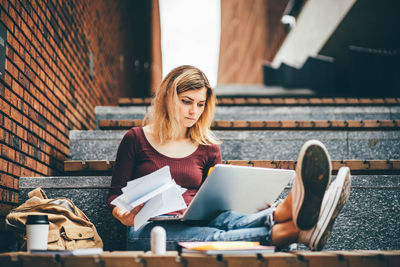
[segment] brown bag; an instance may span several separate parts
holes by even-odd
[[[71,199],[63,198],[48,199],[42,188],[38,188],[28,193],[29,198],[25,203],[14,209],[6,216],[6,225],[20,236],[22,243],[22,249],[26,248],[26,241],[25,226],[28,215],[48,215],[49,223],[48,250],[61,250],[68,249],[68,250],[84,248],[103,248],[103,243],[95,227],[81,210],[75,206]]]

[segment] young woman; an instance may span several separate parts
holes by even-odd
[[[114,217],[128,227],[127,250],[150,250],[150,232],[153,227],[159,225],[165,228],[167,233],[167,249],[174,249],[178,241],[221,241],[236,240],[259,241],[261,244],[283,246],[298,242],[306,245],[313,249],[322,249],[328,239],[334,221],[347,200],[350,192],[350,174],[348,168],[341,168],[335,181],[327,189],[330,179],[331,168],[328,152],[320,141],[309,141],[305,143],[300,152],[297,164],[296,176],[291,191],[285,199],[257,213],[248,215],[240,214],[234,211],[225,211],[209,221],[194,222],[168,221],[149,222],[136,231],[133,227],[135,215],[139,212],[143,204],[128,212],[109,203],[122,193],[121,189],[131,180],[144,176],[168,165],[173,178],[177,184],[187,189],[183,195],[186,205],[190,203],[202,183],[206,178],[210,167],[221,162],[220,143],[209,129],[214,115],[216,96],[203,72],[192,66],[181,66],[171,71],[162,82],[156,93],[150,110],[145,119],[145,127],[133,127],[125,135],[119,145],[108,198],[108,204]],[[183,210],[175,213],[182,214]]]

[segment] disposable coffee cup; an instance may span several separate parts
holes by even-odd
[[[47,250],[49,227],[48,215],[28,215],[26,225],[27,247],[27,251],[36,250]]]

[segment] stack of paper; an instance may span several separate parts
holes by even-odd
[[[169,166],[166,166],[150,174],[128,182],[126,187],[122,188],[123,193],[112,201],[111,204],[130,211],[137,206],[145,202],[144,206],[134,218],[134,227],[136,231],[152,217],[187,208],[187,206],[182,196],[186,189],[181,187],[175,183],[171,176]]]
[[[259,242],[245,241],[212,241],[210,242],[179,242],[178,244],[181,249],[182,253],[192,253],[209,255],[226,254],[249,254],[270,253],[275,251],[275,246],[262,246]]]

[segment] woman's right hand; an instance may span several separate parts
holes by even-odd
[[[118,207],[114,207],[112,211],[112,215],[116,218],[123,224],[127,226],[133,226],[134,224],[134,218],[144,205],[145,204],[141,204],[136,207],[131,211],[129,212],[123,209]]]

